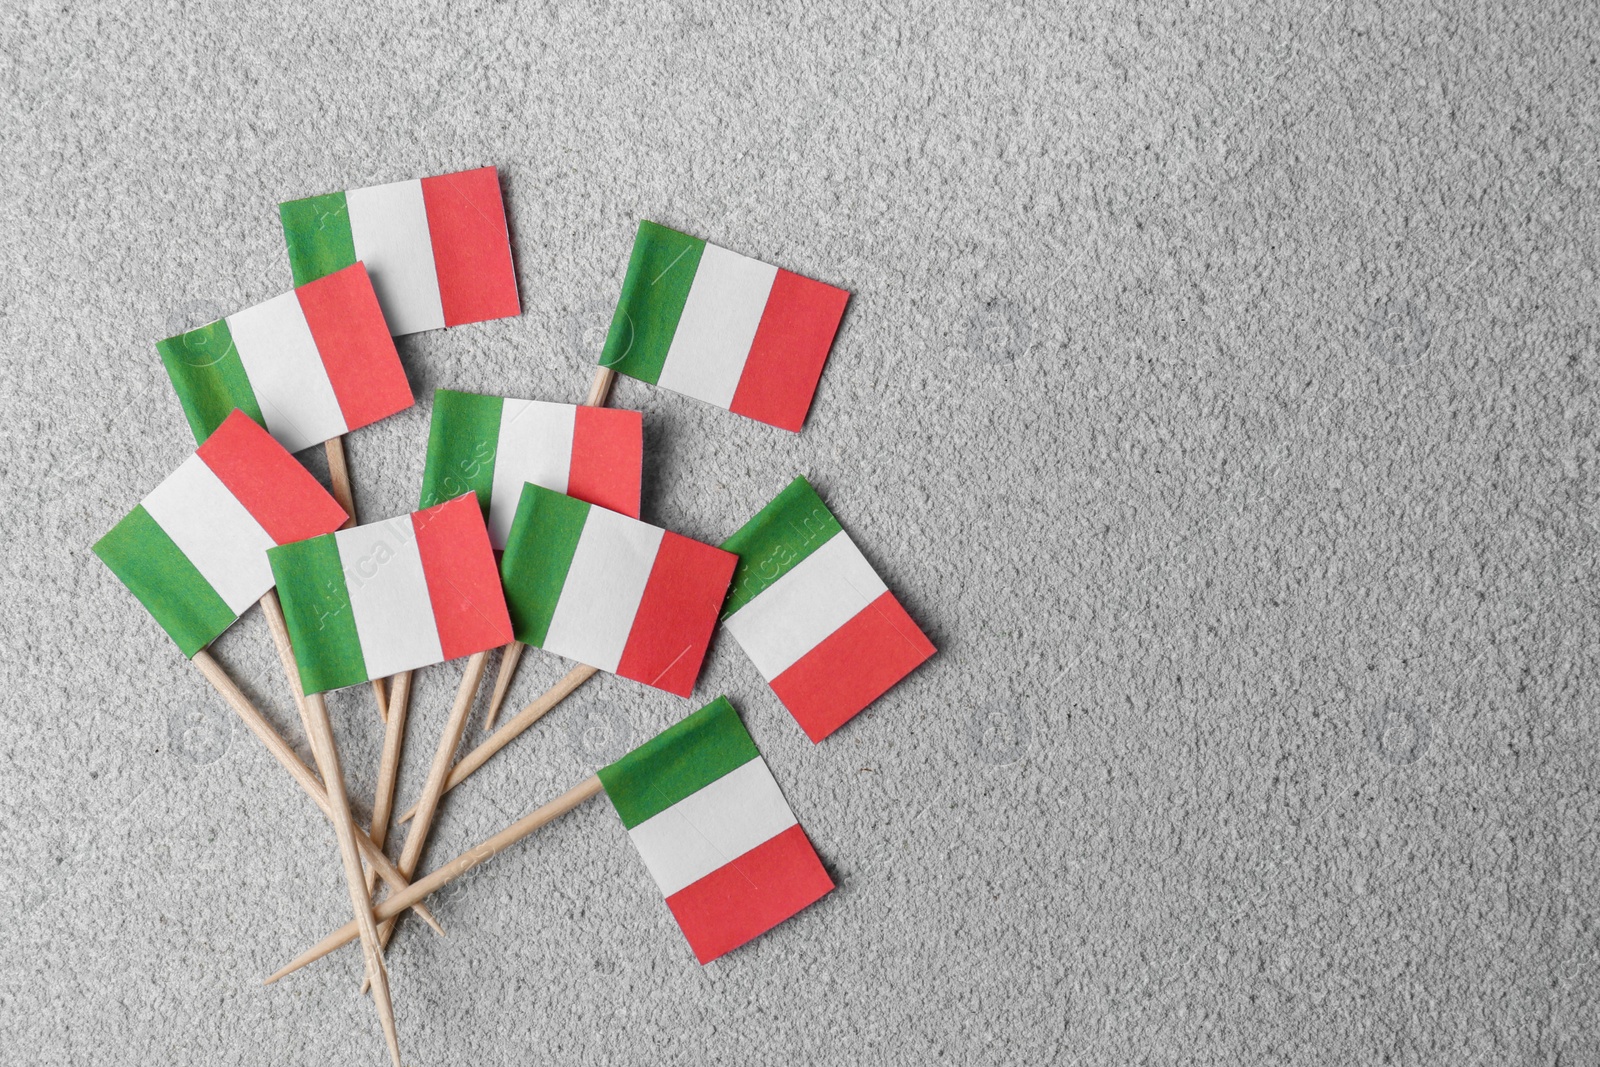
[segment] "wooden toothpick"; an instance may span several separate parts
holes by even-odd
[[[597,776],[590,776],[579,784],[443,866],[377,905],[374,912],[380,920],[388,919],[509,847],[601,791],[601,783]],[[325,938],[293,961],[266,979],[268,985],[359,937],[357,923],[350,922]]]
[[[353,491],[342,434],[324,442],[333,494],[337,502],[349,517],[341,529],[357,525],[358,521],[353,496]],[[375,679],[370,683],[377,702],[380,718],[386,718],[389,700],[384,679]]]
[[[579,686],[597,673],[597,668],[578,664],[551,688],[503,725],[452,768],[444,784],[444,792],[452,789],[477,770],[502,748],[545,715]],[[416,816],[419,805],[413,805],[396,822],[403,824]]]
[[[586,406],[601,407],[607,403],[609,392],[614,382],[616,375],[615,371],[606,367],[597,367],[587,396],[583,403]]]
[[[523,653],[527,646],[514,640],[503,648],[495,683],[483,729],[492,730]],[[615,370],[598,366],[583,406],[602,407],[606,405],[616,374]]]
[[[356,831],[349,808],[336,744],[323,697],[319,693],[304,696],[312,726],[312,750],[324,781],[333,823],[339,846],[357,930],[362,941],[366,973],[373,990],[375,1003],[394,1067],[400,1067],[400,1054],[387,973],[383,960],[370,898],[366,890],[356,838]]]
[[[478,652],[469,659],[453,705],[417,806],[418,813],[409,832],[397,865],[402,872],[414,872],[420,860],[449,768],[464,729],[486,662],[487,652]],[[377,947],[380,954],[387,945],[398,917],[385,920],[378,932]]]
[[[385,845],[390,824],[408,712],[412,677],[412,671],[406,671],[394,676],[377,781],[374,796],[369,836],[380,850]],[[374,888],[374,873],[370,868],[367,873],[367,885],[369,892]]]
[[[495,683],[484,724],[484,730],[493,729],[498,713],[503,702],[521,657],[527,646],[519,641],[514,641],[503,647]]]
[[[298,669],[279,599],[274,589],[267,592],[260,602],[292,696],[296,705],[305,735],[309,741],[313,728],[309,711],[299,680]],[[406,884],[404,877],[383,852],[384,838],[370,834],[358,837],[358,844],[365,840],[368,845],[362,845],[363,859],[367,860],[365,882],[369,897],[375,886],[375,878],[382,873],[380,866],[392,871],[402,885]],[[430,926],[443,937],[444,930],[429,912],[423,916]],[[380,863],[372,863],[369,852],[375,852],[380,858]],[[381,821],[386,831],[388,823],[388,811]],[[405,678],[408,696],[410,676],[408,672]],[[374,824],[379,823],[376,806],[374,812]],[[404,707],[399,728],[403,731]],[[385,748],[386,755],[389,741],[386,733]]]
[[[321,782],[232,680],[221,666],[207,651],[202,650],[193,657],[194,664],[237,714],[248,728],[326,816],[332,819],[332,812]],[[358,834],[356,840],[363,854],[394,892],[408,888],[409,883],[392,861],[363,834]],[[441,935],[445,932],[424,905],[417,909],[419,915]]]

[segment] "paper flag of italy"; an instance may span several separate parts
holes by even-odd
[[[353,685],[505,645],[513,636],[480,508],[470,494],[428,509],[275,548],[268,552],[305,692],[312,693]]]
[[[157,347],[197,441],[204,441],[236,407],[260,423],[289,451],[298,451],[354,430],[411,406],[414,399],[364,265],[357,263],[217,322],[157,343]]]
[[[723,614],[725,625],[814,743],[829,735],[933,654],[935,650],[844,531],[809,483],[800,476],[721,547],[739,554],[740,561]]]
[[[531,483],[525,485],[501,563],[501,573],[517,641],[683,696],[692,693],[737,559],[733,554]]]
[[[298,286],[364,260],[391,331],[394,336],[518,315],[520,308],[497,170],[485,168],[328,194],[282,203],[280,209],[294,281]]]
[[[198,449],[92,548],[144,605],[189,658],[217,637],[274,584],[267,554],[269,547],[335,531],[348,517],[331,495],[280,445],[245,414],[235,410]]]
[[[618,305],[601,359],[601,366],[795,432],[802,427],[849,296],[847,291],[786,271],[648,221],[641,221]]]
[[[503,398],[439,389],[435,395],[420,505],[426,507],[469,491],[475,492],[486,515],[491,543],[496,550],[504,549],[524,484],[529,482],[635,518],[639,516],[642,461],[642,415],[634,411]]]
[[[835,888],[731,703],[722,696],[598,773],[605,790],[700,963],[708,963],[786,920]]]

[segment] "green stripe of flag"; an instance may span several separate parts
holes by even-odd
[[[501,574],[514,634],[520,642],[542,648],[591,505],[532,483],[524,484],[501,563]]]
[[[486,517],[489,510],[498,440],[504,402],[503,398],[439,389],[436,390],[419,508],[425,509],[474,490]]]
[[[356,256],[345,193],[341,191],[279,204],[295,287],[301,286],[354,264]]]
[[[705,246],[704,241],[648,221],[641,221],[617,308],[599,365],[652,384],[658,381]]]
[[[626,828],[631,829],[760,755],[758,749],[727,698],[720,697],[597,773]]]
[[[807,480],[802,476],[797,478],[743,527],[721,545],[724,550],[736,553],[739,557],[722,617],[727,618],[754,598],[841,530],[840,525]]]
[[[236,407],[264,426],[263,415],[226,321],[220,321],[159,342],[157,348],[174,386],[185,414],[197,441],[203,443]]]
[[[238,618],[222,598],[142,505],[137,506],[93,546],[94,551],[129,589],[189,658],[210,643]]]
[[[309,694],[366,682],[368,677],[336,539],[332,533],[268,549],[268,554],[298,664],[303,690]]]

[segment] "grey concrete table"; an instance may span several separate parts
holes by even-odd
[[[259,979],[347,915],[336,850],[319,817],[86,548],[192,447],[152,343],[288,288],[277,200],[488,163],[502,168],[526,312],[519,319],[405,338],[400,351],[422,402],[349,443],[362,512],[380,518],[414,506],[435,386],[575,401],[585,389],[641,216],[848,287],[856,293],[805,433],[794,436],[628,381],[614,399],[647,415],[646,518],[705,540],[721,539],[796,472],[810,474],[942,653],[828,743],[809,745],[731,641],[715,644],[698,692],[735,700],[841,889],[724,962],[700,970],[605,803],[583,807],[437,900],[448,940],[406,923],[391,958],[408,1063],[1597,1063],[1596,732],[1597,26],[1593,5],[1334,4],[1009,6],[806,4],[804,14],[754,15],[745,4],[352,6],[16,3],[0,11],[0,427],[5,432],[0,754],[0,1059],[51,1064],[381,1063],[382,1045],[349,950],[270,990]],[[684,714],[693,705],[614,678],[591,683],[447,802],[430,856],[445,859]],[[298,742],[263,622],[254,611],[218,644],[217,655]],[[369,802],[380,736],[367,692],[332,699],[359,811]],[[414,799],[460,667],[421,674],[400,801]],[[530,652],[512,698],[525,702],[565,666]]]

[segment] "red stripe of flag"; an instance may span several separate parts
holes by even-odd
[[[329,533],[338,528],[348,519],[344,511],[316,479],[259,425],[236,408],[196,451],[201,459],[278,545]]]
[[[484,168],[421,179],[445,324],[450,326],[518,315],[520,307],[508,236],[505,210],[495,167]]]
[[[813,742],[821,741],[899,681],[936,651],[891,592],[886,591],[769,684]]]
[[[444,658],[451,659],[511,642],[514,636],[481,509],[474,494],[469,494],[411,515]]]
[[[413,405],[414,398],[365,267],[360,262],[295,289],[297,297],[349,430],[356,430]]]
[[[637,519],[640,513],[642,453],[642,414],[636,411],[581,406],[576,409],[567,495]]]
[[[701,965],[706,964],[760,935],[826,895],[835,886],[801,827],[797,824],[666,899],[667,903]]]
[[[691,695],[738,558],[733,553],[666,531],[662,539],[616,673],[684,697]]]
[[[793,431],[801,430],[850,293],[782,269],[778,270],[730,407],[733,412]]]

